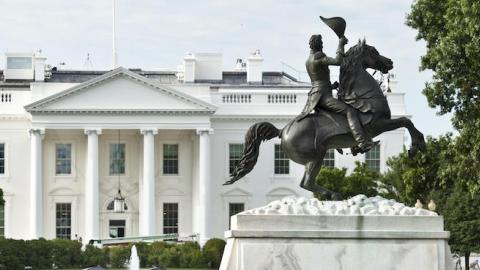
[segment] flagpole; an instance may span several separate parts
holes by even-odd
[[[116,40],[115,21],[115,0],[112,0],[112,55],[113,65],[112,69],[118,68],[117,67],[117,59],[116,44]]]

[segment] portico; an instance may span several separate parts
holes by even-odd
[[[210,169],[210,142],[209,137],[212,132],[210,118],[216,108],[207,102],[153,82],[123,68],[118,68],[106,74],[35,102],[24,108],[32,115],[31,144],[31,208],[30,218],[31,238],[46,237],[56,237],[50,226],[53,214],[41,213],[54,200],[49,198],[63,195],[44,196],[44,190],[69,189],[69,185],[77,186],[82,192],[75,195],[81,206],[71,210],[70,215],[79,215],[77,224],[72,224],[71,235],[78,234],[85,241],[109,237],[106,224],[111,221],[102,218],[111,216],[104,207],[116,192],[120,183],[126,195],[128,223],[124,222],[128,236],[147,236],[163,234],[158,219],[163,223],[164,207],[159,202],[169,202],[168,198],[161,198],[160,194],[175,192],[185,194],[185,199],[175,199],[177,220],[186,219],[191,221],[184,230],[178,232],[199,233],[201,240],[208,239],[207,219],[210,215],[209,199]],[[70,174],[60,176],[46,165],[44,161],[53,159],[58,164],[58,149],[59,144],[67,144],[72,156]],[[174,164],[181,167],[174,173],[166,172],[163,167],[169,166],[165,152],[172,146],[177,159]],[[122,155],[123,171],[112,173],[112,153]],[[182,207],[190,209],[198,202],[203,210],[196,214],[192,211],[182,212]],[[119,151],[111,148],[120,142],[122,146]],[[115,101],[111,103],[106,101],[113,96]],[[198,191],[192,187],[198,185]],[[121,139],[117,134],[123,134]]]

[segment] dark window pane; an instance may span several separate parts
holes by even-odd
[[[232,216],[244,211],[244,203],[230,203],[229,206],[229,229],[230,227],[231,218]]]
[[[163,173],[166,174],[178,174],[178,144],[164,144],[163,147]]]
[[[5,174],[5,145],[4,143],[0,143],[0,174]]]
[[[243,149],[244,145],[242,144],[229,144],[229,173],[232,174],[235,168],[240,161],[242,157],[243,153]]]
[[[109,220],[109,234],[110,238],[125,237],[126,220]]]
[[[56,236],[57,238],[66,239],[70,239],[71,237],[71,204],[69,203],[57,203],[56,206]]]
[[[107,206],[107,210],[112,210],[113,212],[114,208],[114,200],[112,200]],[[126,203],[124,203],[124,210],[128,210],[128,207]]]
[[[110,160],[109,172],[111,176],[112,175],[125,174],[125,153],[126,145],[123,143],[117,144],[119,143],[112,143],[114,144],[110,144],[109,152]]]
[[[367,168],[368,168],[373,171],[380,172],[380,145],[376,145],[369,151],[365,153],[365,161]]]
[[[71,151],[72,145],[70,144],[56,144],[56,168],[55,170],[56,174],[71,174],[71,164],[72,160]]]
[[[277,174],[289,174],[289,160],[285,153],[282,150],[280,145],[276,143],[275,148],[275,153],[274,158],[275,156],[274,163],[274,173]]]
[[[164,203],[163,206],[163,233],[165,234],[178,233],[178,203]]]
[[[331,167],[331,168],[335,167],[335,150],[333,149],[328,149],[326,153],[325,154],[323,161],[323,166],[327,167]]]

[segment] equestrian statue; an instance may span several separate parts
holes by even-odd
[[[423,134],[417,130],[411,121],[405,117],[392,119],[390,109],[386,98],[379,84],[366,69],[370,68],[387,74],[393,67],[393,62],[388,58],[381,55],[374,47],[367,44],[365,39],[361,40],[344,54],[344,47],[348,41],[344,34],[346,26],[346,21],[342,17],[325,18],[320,16],[323,22],[327,24],[339,37],[339,43],[335,58],[326,56],[323,52],[322,35],[312,35],[309,42],[311,50],[306,62],[306,68],[310,78],[312,87],[309,93],[307,102],[301,113],[281,129],[277,129],[274,125],[268,122],[256,123],[249,128],[245,136],[243,155],[233,172],[230,180],[223,185],[233,184],[251,171],[257,162],[261,142],[277,137],[281,138],[281,147],[287,157],[295,162],[305,166],[305,172],[301,181],[300,186],[308,191],[321,193],[325,198],[340,199],[340,194],[328,190],[316,184],[315,179],[322,165],[325,154],[328,149],[337,149],[340,153],[342,148],[351,148],[352,154],[365,153],[378,143],[371,140],[382,133],[402,127],[406,128],[410,133],[412,144],[408,154],[413,155],[419,151],[425,151],[426,147]],[[340,74],[339,83],[331,84],[329,68],[330,65],[340,66]],[[332,89],[338,87],[338,98],[333,98]]]

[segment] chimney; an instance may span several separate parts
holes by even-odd
[[[195,56],[191,53],[187,53],[185,57],[184,58],[184,82],[188,82],[193,83],[195,80]]]
[[[234,70],[237,71],[245,71],[246,69],[246,62],[245,64],[241,58],[238,58],[236,61],[235,67]]]
[[[263,62],[263,58],[260,53],[260,50],[257,50],[249,56],[247,60],[247,82],[251,84],[261,84],[262,82],[262,76],[263,72],[262,68]]]
[[[34,80],[37,82],[44,82],[45,80],[45,65],[46,57],[41,55],[41,52],[37,53],[36,53],[34,57]]]

